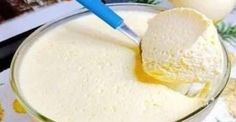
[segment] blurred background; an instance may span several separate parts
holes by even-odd
[[[0,0],[0,72],[8,68],[13,55],[15,51],[19,45],[22,41],[24,39],[31,33],[36,29],[46,23],[66,15],[71,12],[80,9],[81,7],[76,1],[72,0]],[[231,14],[217,24],[217,28],[222,37],[224,38],[225,42],[229,43],[235,47],[236,47],[236,30],[235,23],[236,17],[235,11],[232,11]],[[166,8],[171,8],[174,6],[167,0],[100,0],[105,3],[130,2],[135,2],[140,3],[151,4],[159,6]],[[219,6],[219,11],[218,10],[217,8],[215,13],[219,13],[220,10],[223,10],[224,8],[220,8],[220,5],[216,5]],[[231,2],[235,0],[233,0],[226,0]],[[208,0],[211,1],[213,0]],[[204,1],[203,2],[204,5]]]
[[[81,8],[79,4],[72,0],[0,0],[0,71],[4,71],[3,70],[8,68],[13,55],[16,49],[22,41],[25,38],[36,29],[46,23],[62,16],[64,16],[74,10]],[[138,2],[140,1],[132,0],[103,0],[101,1],[105,3],[124,2]],[[150,2],[148,1],[142,1],[142,0],[139,2]]]

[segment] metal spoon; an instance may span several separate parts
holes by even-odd
[[[76,0],[86,8],[92,12],[97,16],[102,19],[102,20],[108,24],[113,28],[116,29],[127,36],[129,38],[135,42],[135,43],[139,44],[141,39],[137,34],[124,23],[124,20],[111,9],[100,1],[101,0]]]

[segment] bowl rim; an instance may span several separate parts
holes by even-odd
[[[81,8],[74,11],[73,11],[67,15],[60,17],[46,24],[39,28],[27,37],[18,48],[15,53],[11,62],[10,69],[10,83],[14,93],[15,93],[16,97],[21,104],[29,113],[31,115],[37,119],[42,121],[49,122],[54,122],[53,120],[38,112],[26,101],[22,95],[19,90],[20,90],[17,85],[17,82],[15,78],[15,71],[16,61],[19,55],[19,54],[23,48],[27,47],[26,44],[31,40],[40,35],[40,33],[46,30],[50,30],[50,28],[54,28],[63,23],[64,23],[74,19],[72,18],[78,18],[91,13],[85,8]],[[222,78],[223,84],[220,89],[216,91],[215,95],[205,104],[201,107],[178,120],[176,121],[185,121],[193,117],[198,114],[204,110],[209,106],[212,104],[214,104],[221,94],[226,86],[228,82],[231,68],[230,63],[226,49],[224,45],[221,41],[222,51],[223,49],[225,60],[225,72],[223,76],[222,74]],[[156,5],[147,4],[139,3],[113,3],[111,4],[107,4],[108,6],[113,8],[118,7],[124,7],[128,6],[135,7],[141,7],[145,9],[160,11],[166,10],[167,9]]]

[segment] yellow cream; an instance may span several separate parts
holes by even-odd
[[[48,32],[38,39],[34,41],[33,45],[28,49],[23,57],[18,61],[17,78],[22,94],[27,102],[36,110],[42,114],[52,119],[57,122],[145,122],[168,122],[175,121],[187,115],[200,107],[204,104],[203,100],[199,98],[193,98],[187,97],[160,84],[156,80],[145,74],[142,68],[139,52],[139,46],[131,41],[123,35],[109,27],[103,22],[93,15],[88,15],[66,23]],[[156,13],[129,10],[117,12],[127,21],[125,22],[140,35],[144,34],[147,28],[149,19],[153,17]]]
[[[223,53],[216,29],[213,24],[213,22],[202,14],[192,9],[184,8],[175,8],[177,9],[168,10],[160,13],[150,20],[148,29],[142,40],[141,44],[142,48],[142,56],[143,66],[146,73],[161,81],[172,83],[190,83],[197,82],[207,84],[215,83],[221,79],[223,73],[224,67],[223,69],[224,64]]]

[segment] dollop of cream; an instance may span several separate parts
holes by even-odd
[[[187,8],[176,8],[174,9],[165,11],[158,14],[153,18],[149,22],[148,29],[143,38],[141,42],[142,54],[143,67],[146,73],[161,81],[172,83],[184,83],[191,82],[189,83],[198,82],[208,84],[219,80],[223,71],[223,53],[221,45],[218,36],[216,28],[214,26],[212,21],[202,14],[195,10]]]

